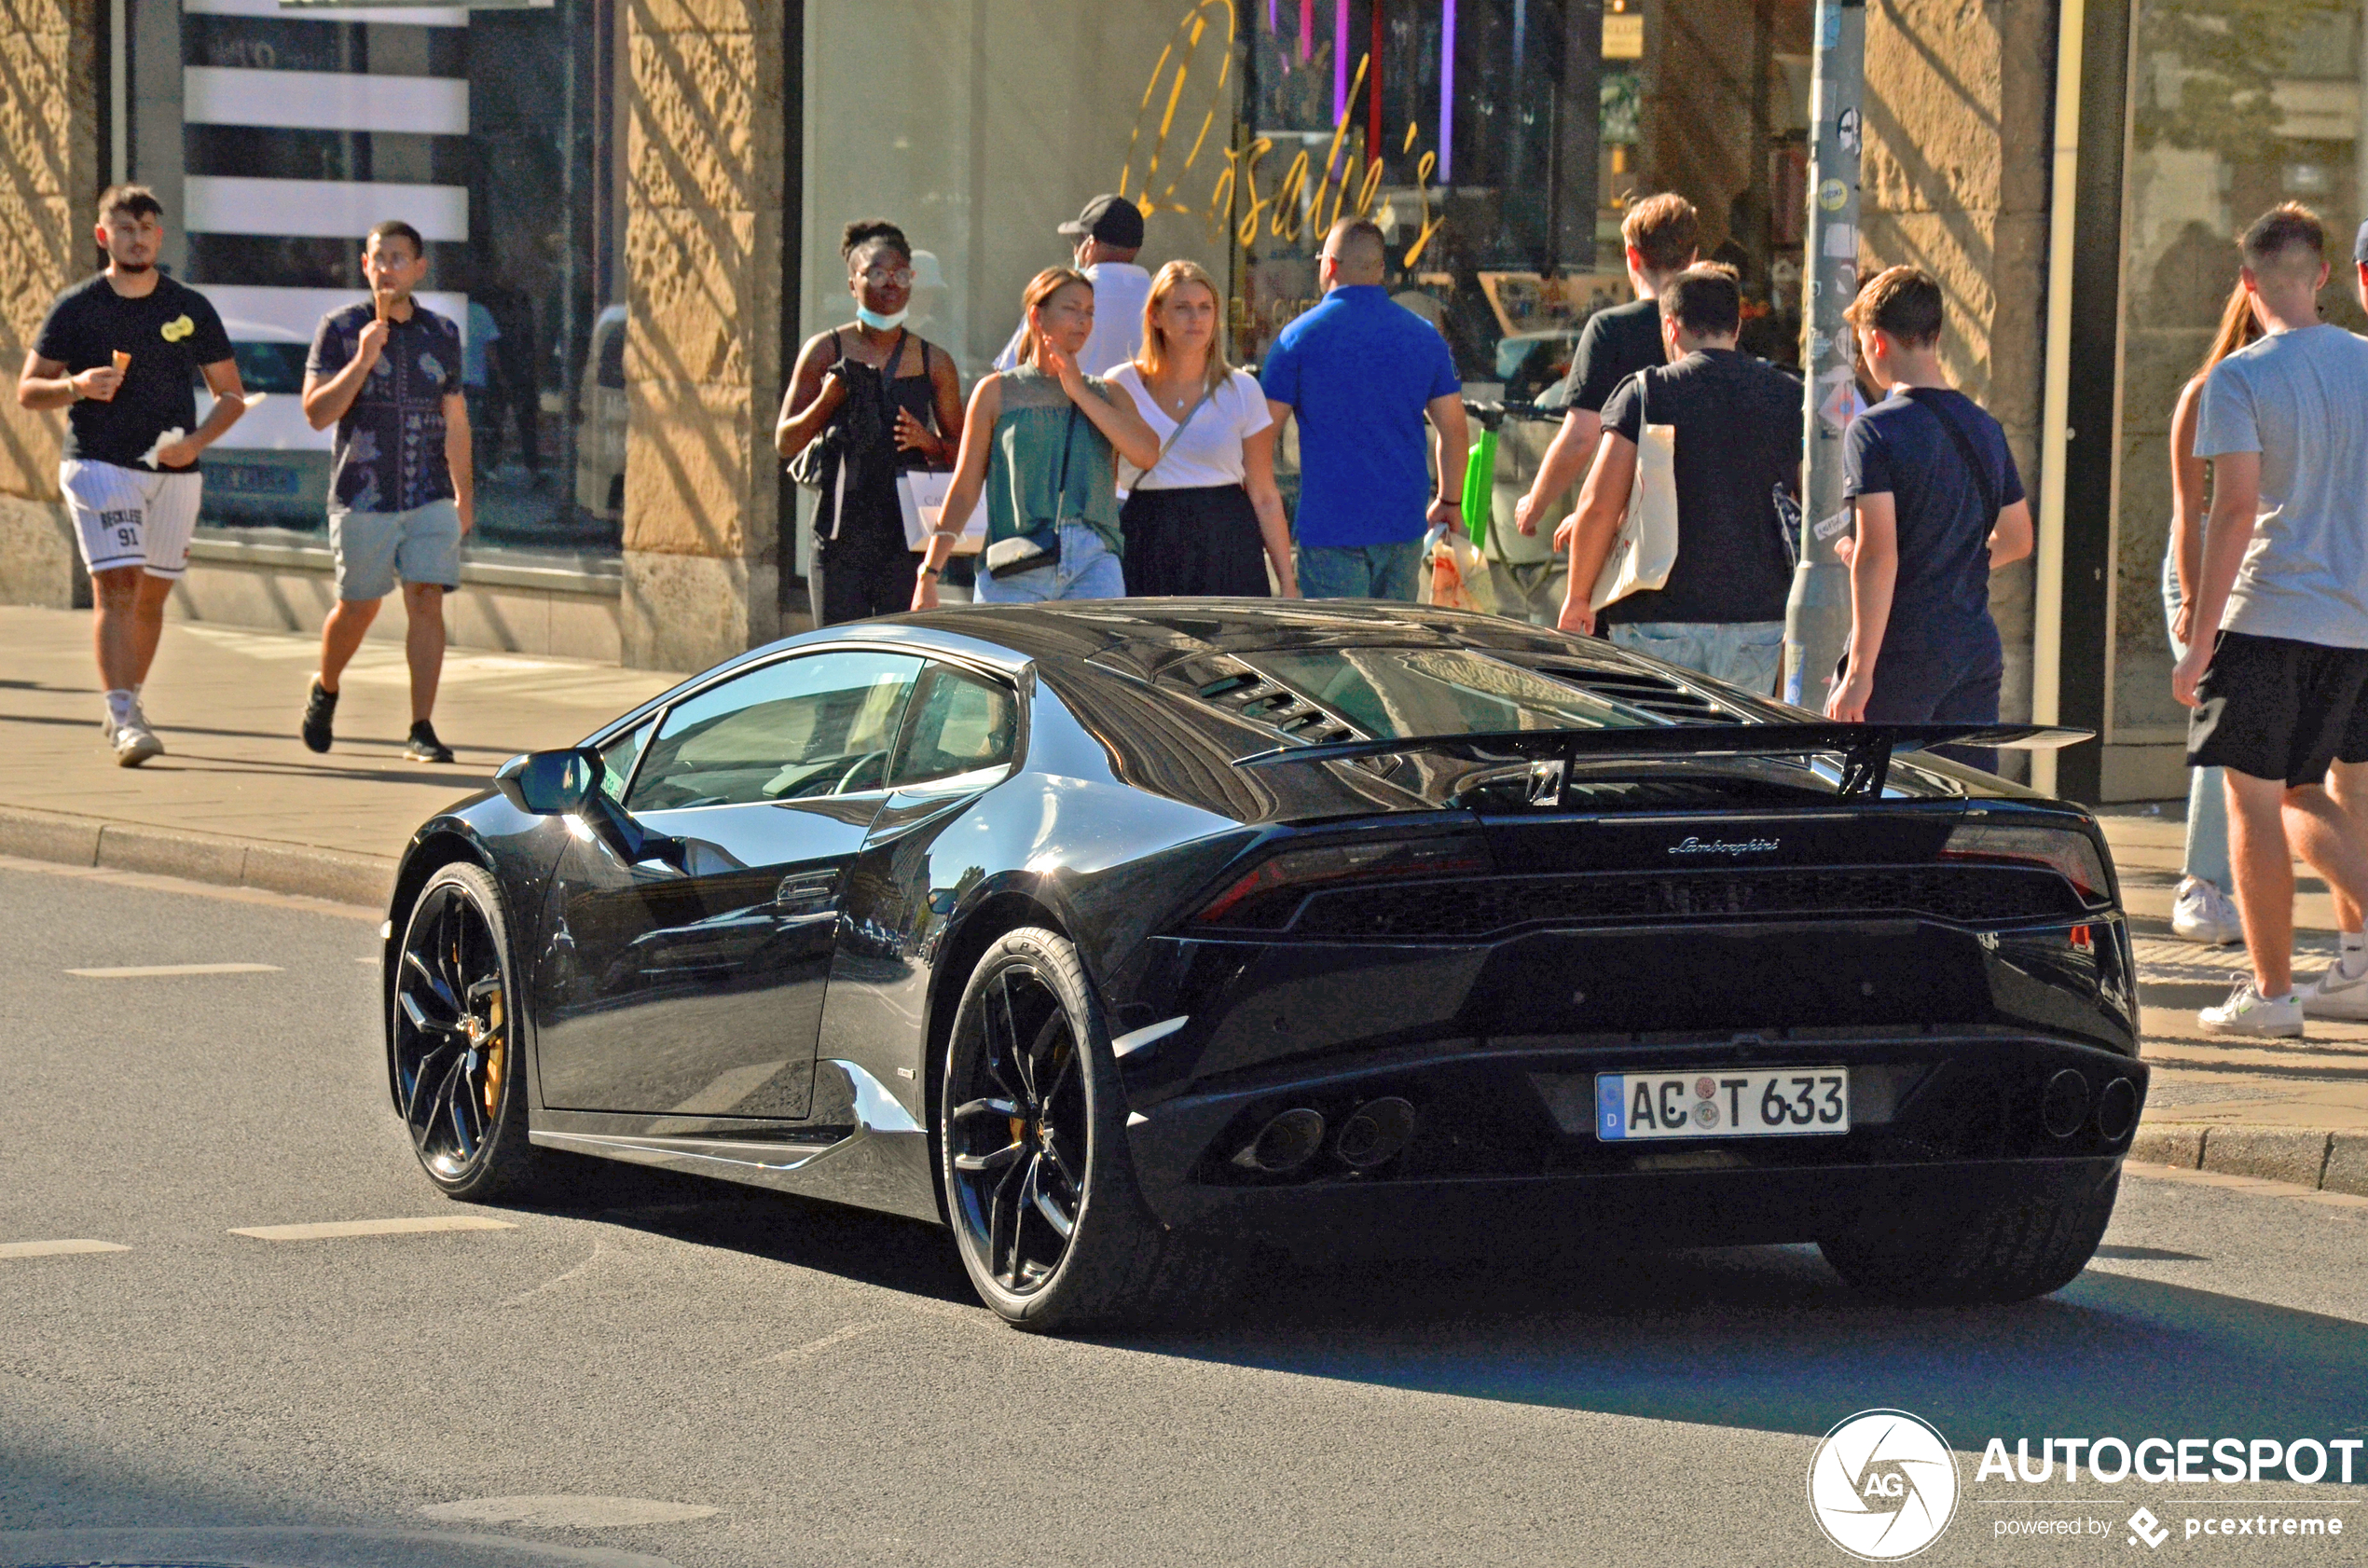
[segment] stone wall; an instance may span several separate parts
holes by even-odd
[[[2058,9],[2051,0],[1874,0],[1867,16],[1865,152],[1862,174],[1862,259],[1866,274],[1900,263],[1919,265],[1942,282],[1949,312],[1943,354],[1952,378],[2002,421],[2028,491],[2036,498],[2044,367],[2048,181]],[[2033,566],[2027,559],[1992,579],[1992,608],[2006,649],[2003,716],[2025,719],[2031,711]]]
[[[97,0],[0,0],[0,361],[12,383],[54,295],[87,268],[91,203],[99,189]],[[88,592],[56,484],[63,413],[28,413],[17,408],[12,392],[0,402],[0,602],[65,607],[88,602]]]
[[[630,413],[625,498],[623,630],[625,663],[642,667],[695,669],[777,636],[780,522],[771,432],[783,375],[779,352],[785,180],[783,15],[778,0],[626,0],[630,75],[626,251],[630,323],[626,358]]]

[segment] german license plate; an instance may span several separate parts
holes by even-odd
[[[1607,1073],[1596,1075],[1596,1135],[1601,1141],[1840,1134],[1850,1131],[1849,1073],[1842,1066],[1745,1070],[1703,1070],[1655,1073]]]
[[[278,495],[295,495],[299,488],[298,475],[295,469],[277,465],[226,462],[216,461],[205,465],[205,477],[208,485],[219,490],[247,494]]]

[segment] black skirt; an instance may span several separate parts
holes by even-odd
[[[1255,509],[1240,484],[1201,488],[1138,489],[1132,493],[1121,512],[1125,582],[1129,597],[1198,596],[1267,597],[1271,594],[1262,539]]]

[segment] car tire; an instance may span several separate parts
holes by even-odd
[[[1033,1332],[1120,1327],[1203,1316],[1231,1299],[1241,1272],[1238,1257],[1168,1231],[1150,1211],[1134,1178],[1125,1135],[1123,1096],[1102,1013],[1073,944],[1053,930],[1025,927],[1001,936],[983,954],[964,991],[945,1055],[938,1122],[941,1175],[957,1250],[980,1298],[1009,1324]]]
[[[1900,1305],[2004,1304],[2047,1295],[2066,1286],[2086,1267],[2110,1221],[2117,1195],[2120,1170],[2098,1186],[2019,1196],[1968,1212],[1958,1210],[1942,1218],[1900,1218],[1819,1243],[1824,1258],[1853,1289],[1875,1299]]]
[[[479,1202],[529,1194],[547,1162],[528,1136],[527,1076],[519,1028],[518,987],[503,901],[494,879],[479,866],[464,862],[443,866],[431,876],[411,907],[392,956],[396,970],[389,993],[389,1071],[396,1108],[411,1135],[415,1153],[429,1178],[450,1198]]]

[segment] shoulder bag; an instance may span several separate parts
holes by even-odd
[[[936,529],[954,479],[953,470],[922,469],[902,470],[896,476],[898,496],[908,548],[915,551],[924,550]],[[954,555],[978,555],[985,543],[985,509],[974,506],[972,516],[951,546]],[[925,339],[921,341],[924,378],[929,374],[931,348]]]
[[[1590,608],[1595,611],[1634,593],[1662,588],[1673,570],[1679,545],[1677,503],[1673,470],[1675,427],[1649,422],[1649,371],[1638,373],[1640,426],[1636,467],[1626,514],[1613,545],[1590,592]]]

